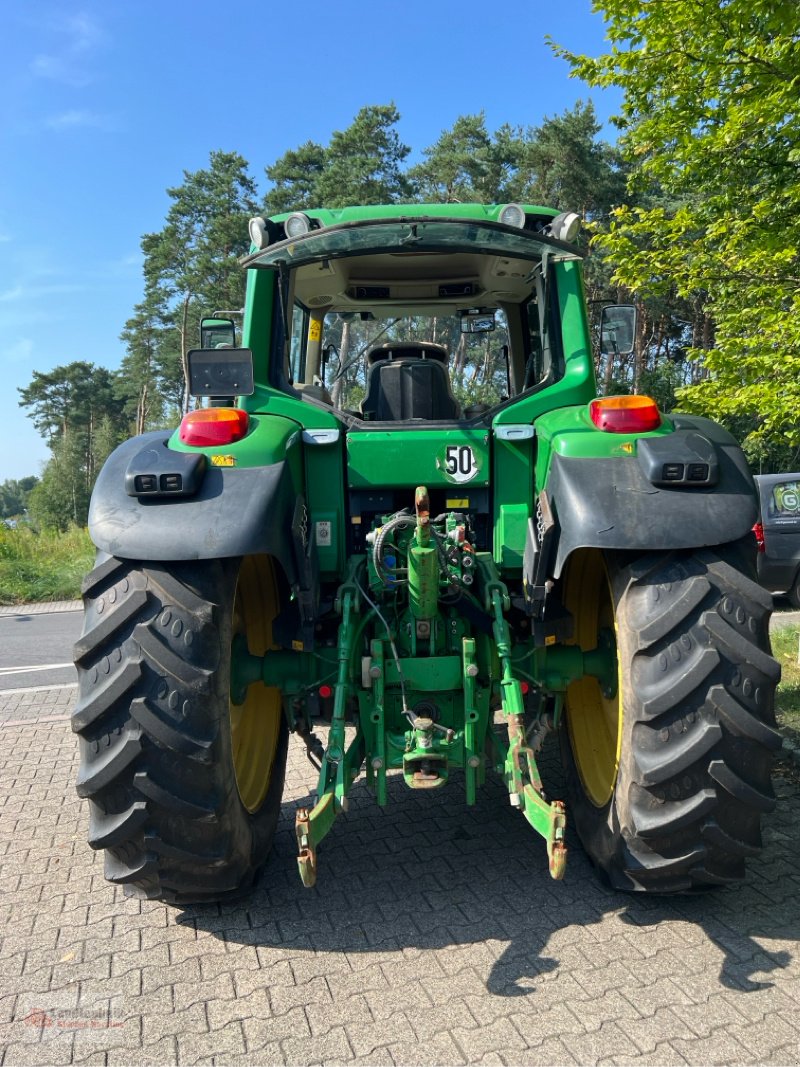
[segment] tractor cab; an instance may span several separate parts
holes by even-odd
[[[250,231],[259,247],[244,263],[256,277],[265,270],[277,275],[281,317],[286,326],[283,346],[275,346],[268,376],[276,387],[342,413],[349,423],[390,424],[393,428],[479,420],[514,397],[559,380],[565,370],[554,266],[579,259],[575,246],[564,239],[574,237],[576,217],[510,205],[489,212],[477,205],[452,205],[444,215],[427,217],[423,208],[412,219],[402,207],[395,218],[352,217],[353,211],[294,214],[283,221],[283,235],[255,220]]]

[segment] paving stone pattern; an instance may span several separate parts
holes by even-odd
[[[238,905],[177,908],[127,898],[103,880],[102,859],[85,846],[86,808],[73,791],[78,748],[66,720],[74,690],[43,692],[38,702],[23,694],[0,699],[3,792],[0,801],[0,1053],[1,1064],[433,1064],[800,1064],[800,796],[791,767],[775,780],[781,803],[767,823],[765,852],[742,886],[699,897],[656,900],[602,889],[574,840],[564,883],[551,882],[542,844],[492,783],[474,810],[464,808],[455,779],[440,794],[415,795],[394,781],[387,810],[380,811],[362,786],[321,849],[318,888],[303,890],[294,866],[293,817],[297,803],[306,802],[315,777],[301,745],[293,740],[282,822],[262,887]]]

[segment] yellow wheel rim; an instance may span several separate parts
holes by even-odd
[[[243,704],[230,703],[230,722],[233,765],[237,787],[243,805],[251,813],[258,811],[265,799],[269,787],[280,731],[282,711],[280,690],[275,687],[267,687],[260,681],[248,686]],[[263,655],[272,645],[272,622],[277,613],[278,603],[272,562],[266,557],[246,557],[241,564],[234,600],[231,641],[239,634],[246,638],[249,651],[254,655]]]
[[[580,778],[587,796],[596,807],[603,807],[611,798],[616,782],[621,751],[623,706],[619,669],[616,692],[612,697],[604,695],[597,678],[588,675],[571,683],[566,692],[567,723],[572,750]],[[602,553],[595,549],[579,551],[570,561],[566,578],[565,607],[572,613],[575,624],[574,642],[585,652],[597,648],[600,631],[607,631],[617,637],[614,606],[609,577]]]

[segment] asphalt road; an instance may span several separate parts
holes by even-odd
[[[49,614],[29,613],[23,606],[17,614],[0,616],[0,692],[31,687],[72,686],[77,679],[72,663],[72,646],[80,635],[82,623],[82,612],[78,610],[54,612]]]
[[[64,687],[74,685],[76,678],[72,662],[72,646],[80,635],[82,623],[82,612],[78,610],[60,611],[50,614],[40,612],[44,606],[39,606],[36,614],[21,607],[19,613],[0,616],[0,692],[36,687]],[[776,596],[775,611],[771,623],[771,629],[800,622],[800,612],[791,610],[788,601]]]

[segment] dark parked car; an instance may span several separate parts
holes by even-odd
[[[771,592],[785,593],[796,607],[800,607],[800,473],[781,473],[755,476],[760,498],[760,520],[754,528],[758,545],[758,575],[760,583]]]

